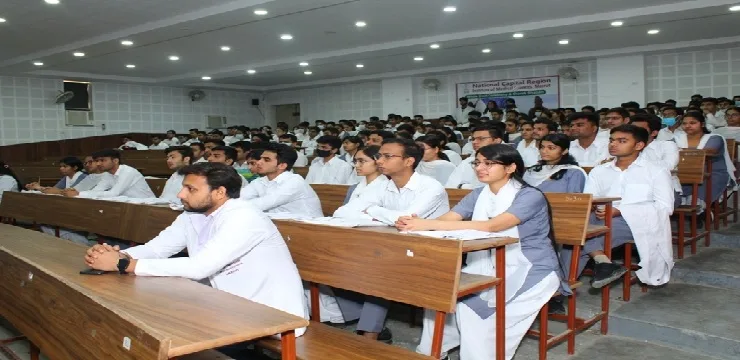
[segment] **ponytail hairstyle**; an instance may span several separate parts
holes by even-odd
[[[0,162],[0,175],[5,175],[10,176],[16,181],[19,191],[23,188],[22,183],[9,165],[1,161]]]
[[[515,171],[511,174],[511,178],[521,184],[523,188],[532,188],[537,190],[544,198],[546,203],[550,230],[548,235],[551,241],[551,244],[557,256],[559,251],[555,241],[554,230],[552,220],[552,212],[551,207],[544,194],[541,190],[528,184],[523,178],[525,171],[524,163],[520,153],[516,149],[509,145],[505,144],[493,144],[482,147],[476,152],[476,156],[481,155],[486,159],[494,163],[505,166],[516,165]]]
[[[704,115],[701,112],[693,110],[690,110],[683,115],[683,119],[688,118],[693,118],[700,122],[702,126],[702,130],[704,134],[709,134],[710,132],[706,127],[706,119]]]
[[[571,141],[567,135],[560,133],[551,133],[544,136],[540,141],[540,149],[544,141],[548,141],[559,147],[564,151],[569,150]],[[556,165],[573,165],[578,166],[578,164],[574,157],[569,153],[563,155]],[[541,171],[546,164],[544,160],[540,160],[536,164],[529,168],[529,170],[537,172]],[[554,174],[549,178],[552,180],[559,180],[563,177],[567,170],[568,169],[562,169]]]
[[[437,155],[441,160],[450,161],[447,155],[443,153],[442,148],[443,150],[442,140],[439,135],[435,134],[428,134],[417,139],[416,142],[421,142],[432,148],[437,148]]]

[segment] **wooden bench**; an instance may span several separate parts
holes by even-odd
[[[0,314],[52,359],[127,359],[160,360],[191,354],[218,347],[283,333],[284,349],[294,349],[294,330],[309,325],[305,319],[181,278],[122,276],[115,274],[100,276],[80,275],[85,248],[74,243],[60,241],[44,234],[0,223],[0,304]],[[295,354],[285,351],[282,359],[295,359]]]
[[[145,180],[149,186],[154,194],[158,197],[161,196],[162,192],[163,191],[165,186],[168,179],[164,179],[156,178],[158,179],[149,178]]]

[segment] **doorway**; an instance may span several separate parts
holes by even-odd
[[[275,115],[275,123],[282,122],[287,123],[290,129],[298,125],[300,121],[300,106],[299,102],[294,104],[287,104],[275,105],[273,111]]]

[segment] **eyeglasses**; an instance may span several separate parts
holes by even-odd
[[[480,137],[474,137],[473,136],[472,141],[476,141],[481,142],[487,139],[492,139],[492,137],[488,136],[486,137],[482,136]]]
[[[401,158],[405,157],[401,155],[388,154],[384,154],[378,153],[374,155],[373,154],[373,159],[378,160],[379,160],[382,158],[386,160],[389,160],[395,157]]]
[[[478,160],[476,160],[470,163],[472,168],[476,168],[480,165],[482,165],[485,167],[483,168],[489,169],[496,165],[500,165],[500,163],[489,161],[484,161],[482,162]]]

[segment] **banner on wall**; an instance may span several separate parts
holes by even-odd
[[[527,111],[534,106],[536,97],[539,97],[543,101],[543,106],[549,109],[555,109],[560,107],[559,88],[559,76],[545,76],[541,77],[536,77],[461,83],[457,83],[457,98],[463,97],[467,97],[471,103],[480,103],[479,108],[484,108],[489,101],[495,101],[500,108],[504,108],[506,98],[513,98],[517,104],[517,108],[521,111]]]

